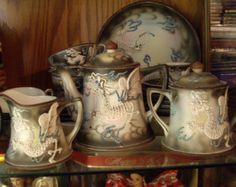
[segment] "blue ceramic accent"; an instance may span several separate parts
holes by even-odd
[[[192,63],[201,59],[201,50],[198,37],[194,29],[187,19],[174,9],[163,4],[147,1],[149,2],[138,2],[131,4],[117,12],[105,23],[98,36],[97,43],[106,43],[106,41],[111,40],[118,44],[119,48],[123,48],[129,56],[130,55],[137,62],[141,63],[141,69],[149,68],[158,64],[162,64],[182,62]]]

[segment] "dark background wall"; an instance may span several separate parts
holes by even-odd
[[[9,88],[19,86],[34,86],[45,89],[51,86],[50,74],[48,72],[48,56],[60,50],[82,43],[91,42],[95,42],[100,29],[107,19],[114,13],[121,8],[138,0],[49,0],[0,0],[0,41],[2,44],[2,62],[4,63],[6,74],[6,86]],[[187,18],[197,32],[202,46],[203,56],[204,58],[205,26],[206,19],[204,14],[205,6],[204,0],[163,0],[156,2],[161,2],[174,8]]]

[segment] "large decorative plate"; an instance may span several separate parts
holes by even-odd
[[[142,68],[153,66],[159,64],[182,62],[190,63],[201,59],[201,51],[198,37],[195,31],[189,22],[179,13],[173,9],[165,5],[154,2],[138,2],[127,6],[116,13],[111,17],[106,22],[99,33],[97,41],[99,43],[104,43],[109,40],[116,42],[120,48],[122,48],[136,61],[140,63]]]

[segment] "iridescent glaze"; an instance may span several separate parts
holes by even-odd
[[[195,31],[187,19],[178,12],[172,8],[157,2],[141,2],[137,2],[125,7],[114,14],[104,25],[101,30],[97,39],[98,43],[104,43],[111,40],[117,43],[119,47],[124,49],[127,53],[133,57],[134,61],[141,63],[141,69],[161,64],[181,62],[191,63],[201,58],[201,50],[198,37]]]
[[[79,93],[69,72],[65,69],[58,67],[58,72],[61,77],[65,94],[68,98],[81,97],[84,104],[84,118],[82,127],[77,136],[78,144],[85,149],[100,150],[121,150],[134,147],[151,141],[154,137],[148,122],[148,117],[151,118],[150,111],[147,115],[144,108],[141,85],[140,70],[140,64],[133,61],[131,57],[125,53],[122,49],[119,49],[115,43],[109,42],[104,49],[104,51],[94,56],[91,61],[81,65],[79,68],[82,75],[83,73],[83,91]],[[160,67],[156,69],[159,71]]]
[[[163,144],[173,150],[195,154],[209,154],[223,152],[232,149],[235,144],[233,137],[233,132],[229,123],[227,102],[228,98],[228,87],[226,83],[217,79],[216,77],[209,73],[205,72],[193,72],[182,77],[171,85],[169,90],[148,89],[149,98],[153,95],[157,93],[165,96],[169,99],[171,106],[169,125],[168,125],[159,117],[154,108],[151,100],[148,101],[149,105],[152,109],[153,114],[165,132],[165,136],[163,139]]]
[[[75,99],[72,101],[59,102],[56,97],[43,94],[43,91],[35,88],[22,87],[24,88],[13,88],[0,93],[0,95],[8,105],[11,115],[11,134],[10,143],[5,156],[6,162],[16,167],[27,169],[34,169],[51,167],[55,164],[64,160],[69,157],[72,152],[72,142],[79,130],[82,119],[82,105],[80,99]],[[78,113],[74,128],[66,137],[65,135],[60,122],[58,118],[61,110],[70,105],[76,105]]]

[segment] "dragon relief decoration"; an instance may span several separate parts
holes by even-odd
[[[30,120],[22,118],[22,114],[27,112],[27,110],[22,109],[14,107],[13,110],[12,124],[15,132],[15,135],[11,141],[13,149],[13,153],[17,149],[21,151],[26,155],[32,159],[32,161],[37,163],[41,162],[46,155],[49,155],[48,163],[52,163],[56,162],[55,157],[62,152],[62,148],[58,146],[58,140],[57,113],[58,103],[54,102],[49,109],[48,113],[44,113],[40,115],[38,119],[39,129],[33,126],[32,125]],[[39,131],[39,134],[35,133]]]
[[[134,119],[137,115],[141,115],[139,111],[138,100],[141,99],[141,90],[140,83],[139,68],[136,68],[130,73],[128,77],[123,76],[128,72],[116,73],[113,71],[107,74],[93,73],[85,80],[84,91],[84,96],[83,100],[88,103],[85,107],[85,125],[83,126],[83,130],[87,136],[91,137],[99,135],[102,140],[110,140],[118,144],[122,144],[123,141],[128,141],[134,138],[137,138],[145,135],[147,130],[145,126],[138,123],[134,123]]]
[[[155,40],[160,41],[158,38],[163,37],[163,32],[168,35],[177,35],[177,31],[181,29],[178,20],[174,17],[170,15],[161,15],[161,16],[157,14],[150,9],[147,16],[144,12],[134,13],[138,15],[137,17],[132,17],[127,20],[123,22],[117,27],[117,31],[113,34],[112,39],[122,48],[127,50],[131,54],[139,56],[140,54],[143,64],[148,67],[155,63],[153,57],[154,55],[150,53],[151,41]],[[185,61],[187,57],[185,53],[187,44],[186,41],[182,41],[179,47],[173,45],[173,47],[169,44],[167,49],[165,49],[169,51],[169,61],[176,62]]]
[[[230,130],[229,123],[227,119],[228,118],[227,111],[227,97],[228,87],[224,94],[226,95],[218,97],[218,107],[217,109],[208,103],[210,103],[208,93],[204,91],[191,91],[190,94],[191,101],[190,103],[191,111],[193,112],[194,118],[192,119],[199,119],[199,122],[195,120],[191,121],[188,121],[185,125],[181,127],[177,130],[178,138],[187,141],[191,139],[195,135],[197,131],[201,132],[211,140],[211,145],[217,147],[219,146],[223,137],[225,140],[225,147],[231,147],[230,143],[229,143],[231,135]],[[206,120],[200,120],[202,117]]]

